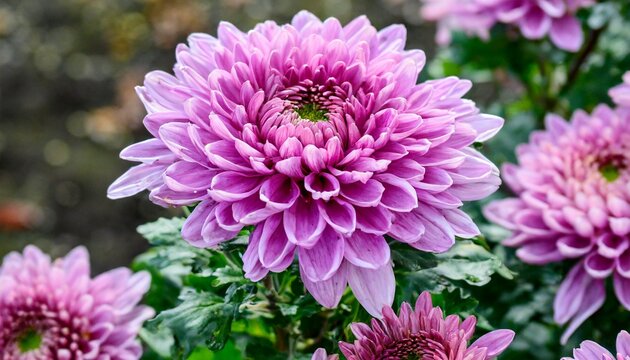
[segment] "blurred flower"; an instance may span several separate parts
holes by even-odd
[[[33,203],[19,200],[14,200],[0,203],[0,230],[15,231],[30,229],[40,224],[43,220],[44,215],[42,209]]]
[[[441,45],[447,45],[452,41],[452,30],[462,31],[471,36],[477,36],[485,40],[489,39],[489,31],[494,26],[497,21],[494,8],[487,6],[483,1],[475,0],[423,0],[424,4],[421,10],[421,17],[430,21],[438,21],[437,28],[436,41]]]
[[[210,19],[209,12],[205,3],[197,0],[179,0],[175,1],[155,0],[151,0],[147,2],[147,12],[148,18],[153,28],[152,35],[157,45],[163,48],[170,48],[175,45],[180,38],[186,34],[206,28]]]
[[[166,207],[198,204],[182,228],[183,237],[197,247],[213,247],[234,237],[245,225],[255,225],[244,260],[245,276],[257,282],[270,271],[283,272],[298,254],[302,278],[308,291],[324,306],[336,307],[348,283],[363,306],[374,316],[393,301],[395,284],[386,234],[421,251],[444,252],[453,245],[455,236],[472,237],[480,233],[468,215],[458,209],[464,201],[482,199],[499,187],[498,168],[468,145],[491,138],[503,124],[503,119],[479,113],[473,102],[460,98],[471,88],[471,83],[454,77],[415,84],[426,60],[422,50],[405,51],[406,29],[397,24],[377,32],[363,16],[343,27],[335,17],[323,22],[308,12],[299,12],[290,25],[279,26],[269,20],[245,34],[226,22],[219,26],[218,39],[204,34],[192,34],[187,45],[178,46],[175,76],[159,71],[149,73],[138,91],[149,113],[143,122],[155,138],[128,147],[121,152],[122,159],[141,162],[113,183],[108,192],[110,198],[128,197],[148,188],[152,201]]]
[[[623,83],[613,88],[609,92],[609,94],[615,103],[620,106],[626,107],[630,107],[630,71],[626,72],[623,78]]]
[[[518,197],[495,201],[485,208],[484,213],[488,219],[513,231],[513,235],[503,243],[508,246],[518,247],[517,254],[524,262],[540,265],[567,259],[576,259],[577,263],[559,288],[554,305],[556,321],[561,324],[571,321],[562,339],[564,343],[575,329],[605,303],[605,279],[614,275],[615,294],[622,304],[630,310],[630,109],[614,109],[601,105],[590,115],[582,111],[575,112],[570,124],[554,114],[546,118],[546,131],[536,131],[530,137],[530,143],[516,148],[520,165],[505,164],[503,171],[504,180]]]
[[[116,80],[116,104],[94,109],[87,114],[85,120],[85,132],[94,140],[100,142],[116,142],[131,130],[140,126],[140,121],[137,119],[143,114],[142,104],[138,100],[133,90],[133,86],[139,82],[142,77],[140,72],[136,69],[123,72]]]
[[[340,349],[348,360],[363,360],[386,359],[394,360],[417,359],[482,360],[494,358],[503,352],[511,343],[516,333],[510,330],[499,330],[493,331],[481,337],[469,346],[467,344],[474,334],[477,319],[472,315],[460,323],[460,318],[456,315],[444,316],[441,308],[433,307],[431,297],[428,292],[423,292],[417,300],[414,311],[408,303],[403,302],[398,317],[390,307],[384,307],[383,312],[384,318],[380,320],[372,319],[371,327],[363,323],[355,323],[351,325],[351,329],[356,338],[353,344],[340,342]]]
[[[518,26],[525,37],[529,39],[541,39],[548,35],[553,43],[558,47],[565,50],[575,52],[580,48],[583,42],[583,35],[581,24],[574,15],[579,9],[591,6],[596,2],[593,0],[449,0],[422,0],[425,4],[421,11],[422,17],[428,20],[439,22],[437,39],[440,44],[450,43],[450,32],[460,30],[487,39],[490,28],[499,22]]]
[[[339,359],[338,355],[332,355],[328,356],[326,351],[322,348],[319,348],[313,355],[311,360],[337,360]]]
[[[612,355],[609,351],[592,341],[585,341],[581,343],[579,348],[573,350],[573,358],[567,357],[562,358],[562,360],[626,360],[630,359],[630,333],[623,331],[618,334],[616,344],[617,352],[616,356]]]
[[[34,246],[27,246],[23,254],[11,253],[6,256],[0,268],[0,358],[8,359],[139,359],[142,354],[142,346],[135,339],[143,322],[153,316],[153,309],[137,305],[149,287],[150,279],[147,273],[132,274],[130,270],[123,268],[105,273],[93,279],[90,278],[90,266],[87,251],[81,247],[74,249],[64,258],[53,261]]]

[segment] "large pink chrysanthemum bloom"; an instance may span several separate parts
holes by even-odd
[[[482,37],[487,38],[490,28],[499,22],[518,26],[525,37],[529,39],[542,39],[548,35],[553,43],[559,48],[569,51],[577,51],[583,43],[583,32],[580,23],[574,14],[580,9],[594,5],[596,0],[452,0],[423,0],[425,3],[421,11],[422,18],[439,22],[437,38],[438,43],[443,44],[450,42],[450,31],[462,31]]]
[[[519,165],[505,164],[503,175],[505,181],[518,197],[495,201],[485,208],[485,214],[488,219],[513,231],[513,235],[503,243],[518,248],[517,255],[525,262],[538,265],[575,258],[577,263],[560,286],[554,303],[555,319],[560,324],[571,322],[561,341],[565,342],[572,332],[605,302],[605,279],[612,276],[617,297],[626,308],[630,309],[630,109],[614,109],[601,105],[590,115],[581,111],[575,113],[570,123],[555,115],[549,115],[546,120],[546,131],[533,132],[529,144],[517,147]]]
[[[308,12],[301,12],[286,26],[267,21],[245,34],[228,23],[220,23],[217,38],[203,34],[192,34],[187,45],[178,46],[175,76],[162,72],[151,72],[138,91],[149,113],[143,123],[155,138],[124,148],[121,158],[142,162],[110,185],[109,198],[127,197],[148,188],[152,201],[164,206],[198,205],[183,226],[182,236],[194,246],[211,247],[234,237],[244,226],[255,225],[243,260],[246,277],[258,282],[270,271],[281,272],[289,266],[297,255],[303,280],[309,292],[324,306],[335,307],[348,283],[367,311],[377,316],[382,306],[392,304],[395,284],[386,235],[422,251],[444,252],[453,245],[455,236],[473,237],[479,230],[460,208],[462,201],[482,199],[496,190],[500,182],[497,167],[469,146],[476,141],[485,141],[502,127],[502,119],[480,113],[473,102],[461,98],[471,87],[470,82],[451,77],[415,84],[426,60],[422,50],[405,51],[406,28],[398,24],[378,31],[362,16],[343,27],[334,17],[323,22]]]
[[[624,74],[623,79],[623,83],[613,88],[609,92],[609,94],[613,100],[618,106],[623,107],[630,107],[630,70]]]
[[[340,342],[340,349],[348,360],[399,360],[412,359],[484,360],[493,359],[505,350],[513,340],[515,333],[510,330],[497,330],[484,335],[468,346],[468,342],[473,336],[476,325],[476,319],[473,315],[461,322],[457,315],[450,315],[445,318],[440,307],[433,307],[430,294],[424,291],[417,300],[414,311],[408,303],[403,302],[398,317],[390,307],[384,307],[382,320],[372,319],[371,327],[366,324],[360,323],[351,324],[351,329],[356,339],[353,344]]]
[[[153,316],[153,309],[137,304],[149,288],[150,278],[147,273],[132,274],[129,269],[123,268],[110,271],[95,278],[90,278],[90,266],[87,251],[82,247],[76,248],[63,258],[53,261],[34,246],[27,246],[22,254],[12,253],[6,256],[0,268],[0,359],[16,360],[56,359],[61,360],[84,359],[100,359],[123,360],[139,359],[142,354],[142,348],[136,337],[144,321]]]
[[[616,341],[616,345],[617,355],[612,355],[609,351],[593,341],[585,341],[581,343],[579,348],[573,350],[573,357],[565,357],[560,360],[630,360],[630,333],[623,331],[618,334]]]

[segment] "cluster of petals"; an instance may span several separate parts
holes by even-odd
[[[383,319],[372,319],[371,327],[362,323],[355,323],[351,325],[351,329],[356,339],[353,343],[340,342],[339,346],[342,352],[348,360],[399,360],[412,359],[485,360],[494,359],[508,347],[516,334],[510,330],[496,330],[484,335],[468,346],[468,342],[473,336],[476,325],[476,318],[472,316],[467,318],[463,321],[456,315],[450,315],[445,318],[441,308],[433,307],[431,297],[428,292],[423,292],[417,300],[414,309],[407,303],[403,303],[398,315],[388,306],[383,309]],[[321,352],[318,358],[314,356],[314,360],[325,360],[325,352]]]
[[[565,357],[561,360],[630,360],[630,335],[627,331],[623,331],[618,334],[616,341],[616,356],[610,353],[609,351],[593,341],[585,341],[580,344],[580,347],[573,350],[573,357]]]
[[[546,130],[532,133],[529,144],[520,145],[517,149],[518,165],[508,164],[503,167],[503,179],[517,196],[488,204],[484,212],[488,219],[512,231],[512,236],[504,241],[507,246],[518,247],[517,254],[524,262],[539,265],[571,259],[576,263],[559,288],[554,304],[555,320],[561,324],[571,322],[562,339],[563,343],[577,327],[604,304],[605,296],[605,279],[613,277],[616,296],[623,306],[630,310],[630,108],[620,107],[613,109],[601,104],[590,115],[582,111],[576,112],[569,123],[554,114],[546,118]]]
[[[322,21],[304,10],[296,15],[290,24],[280,25],[268,20],[245,34],[226,22],[219,25],[217,38],[203,34],[191,34],[188,45],[179,45],[174,76],[160,71],[149,73],[138,91],[148,112],[144,123],[154,138],[130,146],[121,152],[121,158],[140,162],[112,184],[108,193],[111,198],[126,197],[148,188],[152,202],[165,206],[197,205],[183,226],[182,236],[194,246],[211,248],[234,237],[244,226],[254,226],[243,260],[246,276],[256,282],[271,272],[283,272],[297,257],[305,287],[323,306],[336,307],[348,283],[366,310],[375,315],[393,300],[395,284],[386,235],[422,251],[444,252],[453,245],[455,236],[472,237],[479,231],[468,215],[459,210],[463,201],[478,200],[494,192],[500,184],[497,168],[469,145],[492,137],[504,123],[501,118],[479,113],[474,103],[461,97],[472,87],[470,82],[452,77],[416,84],[426,59],[422,50],[405,50],[406,29],[397,24],[378,31],[362,16],[343,26],[334,17]]]
[[[484,39],[488,38],[490,29],[497,23],[511,24],[519,27],[523,36],[529,39],[541,39],[548,36],[557,47],[569,51],[577,51],[583,43],[583,32],[580,23],[574,14],[580,9],[588,7],[594,4],[595,0],[421,0],[425,3],[420,13],[425,20],[438,21],[437,41],[441,44],[446,44],[450,42],[452,31],[464,31],[470,35],[475,35]]]
[[[77,359],[98,359],[127,360],[138,359],[142,356],[142,348],[136,337],[144,321],[153,316],[153,309],[138,304],[150,286],[150,276],[146,273],[133,274],[129,269],[121,268],[104,273],[92,279],[87,251],[82,247],[76,248],[63,258],[53,261],[36,247],[27,245],[23,253],[11,253],[6,256],[0,268],[0,359],[13,360],[48,359],[68,360]]]

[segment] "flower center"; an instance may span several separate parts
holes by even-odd
[[[609,182],[613,182],[619,178],[620,174],[619,168],[611,164],[607,164],[600,167],[599,170],[603,177]]]
[[[427,334],[420,333],[416,334],[411,334],[406,338],[395,342],[389,345],[382,353],[379,359],[382,360],[420,360],[438,358],[446,358],[447,351],[442,344],[441,339],[432,339]]]
[[[615,181],[621,176],[621,172],[626,169],[626,160],[623,156],[619,155],[613,155],[599,161],[600,165],[599,167],[599,171],[604,178],[611,183]]]
[[[17,344],[22,354],[39,349],[42,343],[42,335],[34,329],[30,328],[25,331],[17,337]]]
[[[294,109],[294,111],[298,114],[301,119],[311,121],[311,122],[328,121],[328,117],[327,116],[328,112],[317,104],[313,103],[306,103]]]

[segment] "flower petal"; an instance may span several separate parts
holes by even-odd
[[[303,247],[311,247],[315,244],[326,227],[326,223],[324,219],[321,215],[318,207],[311,203],[307,203],[302,197],[299,197],[291,208],[283,212],[284,220],[284,226],[288,239],[293,243]]]
[[[515,331],[502,329],[493,331],[482,336],[469,346],[472,348],[475,347],[483,348],[487,348],[487,358],[494,358],[499,355],[510,345],[513,340],[515,336]]]
[[[348,282],[355,296],[368,313],[377,318],[382,318],[382,311],[383,307],[392,305],[395,293],[395,279],[392,266],[387,264],[378,269],[368,269],[348,264],[347,270],[348,272]]]
[[[333,228],[327,226],[315,244],[310,248],[301,247],[298,249],[299,259],[303,273],[312,281],[316,282],[330,279],[337,271],[342,262],[344,253],[345,241],[340,234],[336,232]]]
[[[377,269],[389,263],[390,259],[390,248],[383,236],[368,234],[361,231],[356,231],[351,237],[345,240],[344,256],[348,261],[354,265],[370,269]]]
[[[302,280],[307,290],[319,303],[328,308],[333,308],[338,305],[347,285],[346,265],[342,263],[333,276],[326,280],[315,282],[312,281],[305,275],[301,263],[300,266],[300,271]]]

